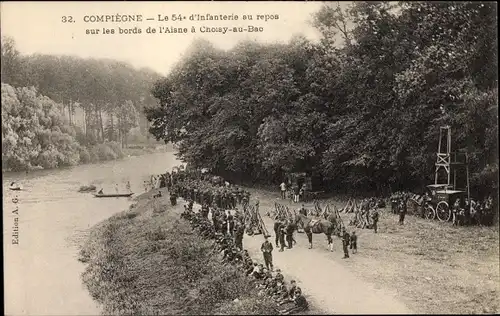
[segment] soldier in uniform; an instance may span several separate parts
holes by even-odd
[[[283,252],[286,245],[285,244],[286,228],[284,223],[283,223],[280,225],[279,232],[280,250],[278,251]]]
[[[177,194],[175,190],[171,192],[170,193],[170,201],[172,206],[175,206],[177,203]]]
[[[391,209],[393,214],[397,214],[398,202],[397,193],[394,193],[391,197]]]
[[[274,301],[279,302],[287,293],[287,288],[284,282],[282,281],[283,282],[278,281],[277,283],[277,287],[275,292],[273,295],[273,297]]]
[[[286,225],[286,240],[288,244],[288,249],[292,249],[294,240],[293,235],[295,228],[294,224],[293,224],[292,220],[288,220],[287,224]]]
[[[295,296],[297,288],[296,282],[295,280],[291,280],[290,283],[290,287],[287,292],[283,295],[282,299],[279,303],[279,305],[282,305],[288,302],[292,302]]]
[[[235,241],[236,247],[237,247],[241,250],[243,249],[242,242],[244,234],[244,227],[242,224],[238,224],[236,227],[235,236]]]
[[[291,308],[287,310],[280,311],[281,314],[286,315],[296,312],[303,312],[307,310],[308,310],[308,303],[304,296],[302,294],[300,287],[298,287],[295,292],[295,296],[293,300],[294,304],[295,305]]]
[[[222,211],[220,214],[221,222],[221,233],[222,231],[224,235],[228,234],[228,222],[227,218],[228,218],[226,213]]]
[[[404,197],[402,197],[399,201],[399,225],[404,225],[404,220],[407,210],[407,199]]]
[[[300,210],[299,209],[299,213],[305,216],[309,215],[308,214],[307,208],[306,210],[304,203],[303,205],[302,203],[302,206]]]
[[[350,249],[351,249],[353,254],[357,253],[357,236],[354,231],[353,231],[351,235],[350,236]]]
[[[212,219],[214,227],[217,233],[218,232],[220,231],[219,218],[219,213],[218,209],[214,208],[212,211]]]
[[[267,236],[264,236],[265,240],[265,241],[261,246],[261,250],[263,254],[264,261],[267,268],[272,270],[273,269],[272,254],[273,248],[272,243],[270,243]]]
[[[373,225],[374,233],[377,233],[378,226],[379,214],[377,210],[378,209],[373,209],[373,211],[371,215],[373,223]]]
[[[342,239],[344,255],[343,259],[349,258],[348,248],[350,239],[350,236],[346,231],[344,227],[342,230]]]
[[[276,274],[274,278],[277,282],[284,282],[284,277],[281,273],[281,270],[280,269],[276,269]]]
[[[281,218],[277,218],[273,226],[273,229],[275,233],[275,244],[277,248],[279,247],[280,229],[282,224],[282,220]]]

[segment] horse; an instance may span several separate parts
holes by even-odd
[[[326,235],[328,244],[330,248],[330,251],[333,251],[333,244],[332,235],[335,230],[336,224],[328,220],[322,219],[317,220],[313,220],[302,214],[297,214],[295,222],[297,224],[301,224],[308,238],[309,244],[309,249],[312,249],[312,237],[313,233],[318,234],[324,233]]]

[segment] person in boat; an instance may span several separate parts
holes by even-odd
[[[130,181],[127,181],[126,186],[127,191],[129,191],[130,193],[131,189]]]
[[[10,187],[14,187],[16,183],[14,182],[13,181],[10,185]]]
[[[103,189],[101,188],[98,193],[100,195],[104,194],[103,191]]]

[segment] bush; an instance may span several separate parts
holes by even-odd
[[[90,155],[90,160],[93,164],[94,163],[99,161],[99,154],[97,146],[92,146],[89,151]]]
[[[79,150],[80,158],[80,162],[86,164],[91,162],[91,156],[88,149],[87,148],[82,146],[81,148],[80,146],[80,152]]]
[[[103,161],[112,160],[116,159],[118,157],[116,154],[108,145],[104,144],[99,144],[95,146],[94,145],[96,155],[97,155],[99,161]]]
[[[59,166],[59,161],[61,158],[61,154],[54,148],[50,149],[43,152],[37,157],[36,163],[41,166],[45,169],[49,169],[56,168]]]
[[[122,150],[121,146],[118,142],[113,141],[105,143],[105,144],[110,147],[115,154],[117,158],[123,158],[124,156],[124,154]]]

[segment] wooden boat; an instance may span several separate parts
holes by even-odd
[[[12,190],[19,191],[23,189],[19,186],[15,186],[15,187],[10,186],[9,189]]]
[[[94,196],[98,198],[111,197],[129,197],[133,195],[135,193],[125,193],[121,194],[94,194]]]

